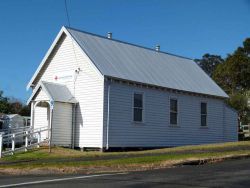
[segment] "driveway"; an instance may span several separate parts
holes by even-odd
[[[16,176],[18,177],[10,176],[0,176],[0,187],[15,187],[13,186],[22,187],[58,187],[62,188],[67,187],[73,188],[88,187],[92,187],[96,188],[103,187],[111,188],[124,187],[140,188],[153,187],[228,187],[235,187],[239,188],[243,187],[250,188],[250,159],[243,159],[241,160],[231,160],[218,163],[201,165],[199,166],[183,166],[165,169],[155,170],[140,172],[116,173],[93,175],[84,175],[60,176]]]

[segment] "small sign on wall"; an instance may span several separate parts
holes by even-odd
[[[54,75],[53,78],[55,82],[62,83],[73,81],[74,81],[75,72],[73,71],[66,71],[62,72],[59,72]]]

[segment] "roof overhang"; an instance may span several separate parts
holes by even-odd
[[[165,87],[157,85],[144,83],[140,82],[137,82],[132,80],[124,79],[116,77],[108,76],[105,75],[105,80],[108,81],[116,81],[120,83],[124,83],[130,85],[138,86],[148,88],[153,88],[157,89],[164,90],[175,93],[180,93],[185,94],[198,96],[205,97],[220,99],[224,99],[223,100],[230,98],[229,97],[226,93],[226,96],[222,96],[214,95],[203,93],[193,92],[191,91],[181,90]]]
[[[77,103],[77,101],[74,96],[73,96],[69,90],[66,85],[65,85],[54,83],[42,81],[40,81],[35,88],[32,94],[28,100],[27,103],[28,106],[32,100],[33,100],[35,96],[40,90],[41,89],[44,91],[51,101],[69,103]],[[60,95],[55,95],[57,94],[53,93],[53,87],[55,92],[56,89],[57,93],[60,93]]]

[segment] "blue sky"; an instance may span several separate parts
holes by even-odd
[[[114,38],[153,48],[157,44],[161,44],[161,50],[180,55],[192,58],[199,58],[205,53],[218,54],[224,57],[240,45],[245,38],[250,37],[250,0],[105,0],[91,0],[87,1],[79,0],[67,0],[71,24],[72,27],[103,35],[109,31],[113,32]],[[64,0],[2,0],[0,3],[0,68],[0,89],[4,91],[7,96],[14,97],[24,101],[29,97],[30,93],[26,91],[26,85],[42,59],[62,25],[67,25],[67,21],[64,4]]]

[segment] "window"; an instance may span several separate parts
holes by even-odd
[[[202,102],[201,105],[201,126],[207,126],[207,103]]]
[[[173,125],[177,125],[178,109],[178,103],[177,99],[170,99],[170,124]]]
[[[133,121],[138,122],[142,122],[143,120],[143,95],[141,94],[135,93],[134,96],[133,111]]]
[[[243,130],[249,130],[249,129],[246,125],[245,127],[244,125]]]

